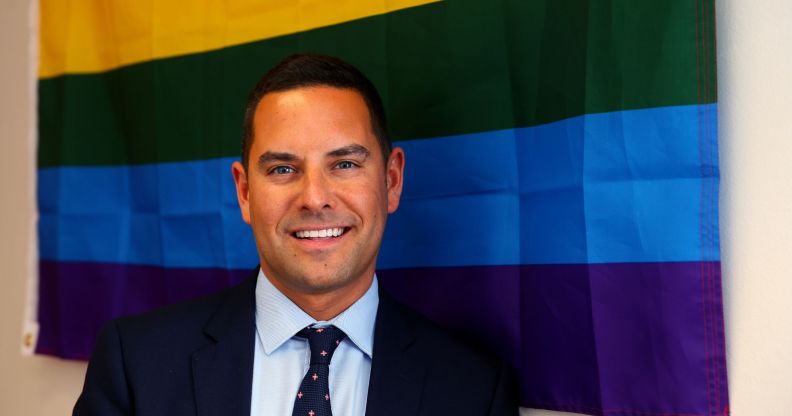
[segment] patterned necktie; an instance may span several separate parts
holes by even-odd
[[[311,352],[310,366],[297,392],[293,409],[292,416],[332,416],[329,391],[329,364],[335,350],[346,335],[341,330],[333,326],[321,328],[305,328],[296,335],[308,339]]]

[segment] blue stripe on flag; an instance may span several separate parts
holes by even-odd
[[[715,230],[700,230],[699,217],[715,213],[700,213],[701,190],[717,184],[718,177],[702,177],[697,134],[704,122],[712,132],[716,127],[716,105],[682,106],[586,115],[540,126],[413,141],[399,142],[408,156],[403,200],[398,212],[390,217],[378,266],[384,268],[485,265],[598,263],[719,260],[718,252],[701,252],[701,235]],[[42,260],[107,262],[184,267],[248,268],[256,264],[257,256],[250,228],[241,221],[229,167],[234,158],[123,167],[60,167],[39,170],[40,250]]]

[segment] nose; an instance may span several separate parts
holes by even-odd
[[[300,201],[302,210],[314,212],[320,212],[326,209],[332,208],[333,204],[332,202],[333,198],[332,185],[324,173],[319,169],[313,169],[305,171],[301,183],[301,197]]]

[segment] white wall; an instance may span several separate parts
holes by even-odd
[[[732,413],[738,416],[779,416],[792,414],[792,390],[787,378],[792,376],[792,230],[792,4],[787,0],[768,0],[761,2],[724,0],[717,3],[721,170],[721,232]],[[27,249],[33,243],[29,230],[33,220],[34,200],[30,182],[34,164],[28,140],[33,119],[28,50],[28,0],[3,0],[0,15],[0,189],[5,196],[0,205],[0,275],[3,280],[0,295],[0,401],[6,415],[67,415],[81,387],[85,364],[44,357],[23,357],[19,354],[27,276],[33,271]],[[559,416],[564,413],[530,410],[523,413],[532,416]]]
[[[0,412],[4,415],[65,415],[79,392],[85,369],[85,364],[43,357],[23,358],[21,354],[23,311],[25,306],[27,276],[33,272],[28,249],[33,243],[30,232],[33,220],[34,200],[32,187],[34,163],[29,138],[34,117],[28,49],[29,41],[28,19],[29,7],[27,0],[1,0],[0,5],[0,192],[3,196],[0,202],[0,330]]]
[[[758,1],[730,0],[719,3],[717,27],[718,42],[720,142],[722,184],[721,206],[722,260],[724,273],[728,366],[734,415],[792,415],[792,384],[788,381],[792,373],[792,169],[792,4],[787,0]]]

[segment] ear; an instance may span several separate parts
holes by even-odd
[[[248,224],[250,224],[249,200],[249,184],[246,171],[242,164],[238,160],[232,163],[232,173],[236,188],[236,192],[241,213],[243,220]]]
[[[386,163],[386,183],[388,195],[388,214],[392,213],[396,211],[399,205],[401,193],[402,193],[404,173],[405,159],[404,151],[400,147],[396,147],[392,151]]]

